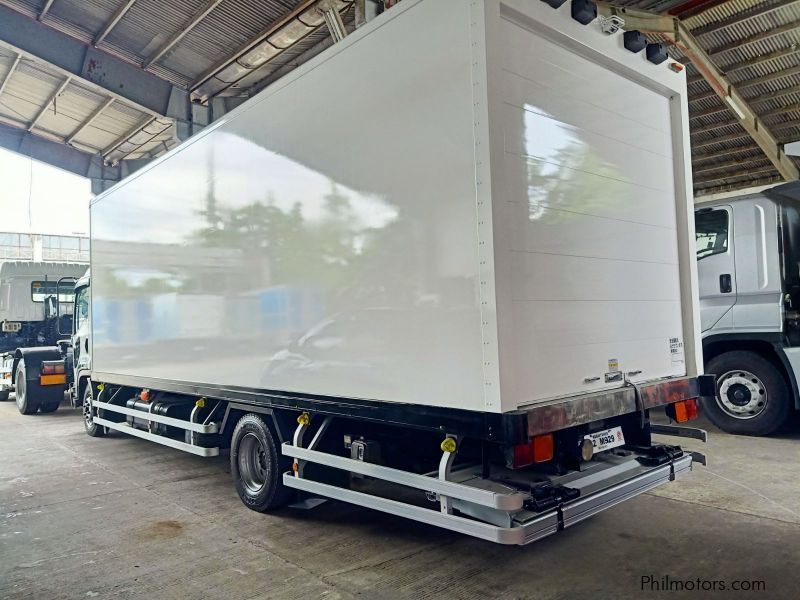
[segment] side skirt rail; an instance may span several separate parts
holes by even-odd
[[[219,447],[203,447],[183,442],[161,435],[155,434],[132,427],[126,423],[119,423],[95,416],[93,420],[96,424],[137,437],[180,450],[204,457],[210,457],[219,455]]]
[[[356,460],[292,445],[287,442],[281,445],[283,455],[304,461],[328,466],[350,472],[453,498],[504,511],[514,511],[522,509],[524,501],[529,497],[525,494],[513,490],[506,494],[493,492],[450,481]]]
[[[286,472],[283,479],[286,486],[307,492],[337,499],[343,501],[448,529],[483,539],[504,544],[525,544],[525,529],[517,527],[504,528],[442,512],[419,507],[414,505],[314,481],[295,477],[292,472]],[[555,510],[551,518],[555,518]],[[553,526],[552,533],[557,530]]]
[[[105,411],[118,413],[144,420],[163,424],[179,428],[198,433],[211,434],[219,432],[217,423],[213,422],[206,424],[197,423],[142,411],[95,400],[92,402],[92,406]]]

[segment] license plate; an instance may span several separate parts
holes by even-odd
[[[586,435],[585,438],[591,440],[594,454],[613,448],[624,445],[625,443],[622,427],[619,426]]]

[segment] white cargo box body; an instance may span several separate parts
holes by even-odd
[[[203,330],[221,330],[218,353],[179,336],[149,344],[134,336],[94,342],[93,357],[97,380],[132,384],[146,380],[157,389],[177,382],[415,404],[499,413],[558,398],[619,387],[616,370],[637,381],[699,374],[699,353],[685,76],[623,48],[622,35],[602,34],[597,21],[584,27],[570,17],[569,2],[558,10],[533,0],[406,0],[277,82],[185,144],[96,199],[92,207],[93,300],[105,302],[121,297],[155,301],[159,293],[218,295],[226,322]],[[223,273],[214,253],[229,257]]]

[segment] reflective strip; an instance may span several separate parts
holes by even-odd
[[[53,374],[51,375],[40,375],[39,380],[40,385],[44,386],[49,385],[66,385],[66,374]]]

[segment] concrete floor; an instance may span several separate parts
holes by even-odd
[[[689,477],[609,510],[576,527],[527,547],[504,547],[343,504],[329,503],[309,513],[291,509],[263,516],[244,509],[232,487],[225,459],[202,459],[120,434],[97,440],[84,434],[79,412],[65,407],[53,414],[21,417],[12,401],[0,404],[0,598],[226,598],[449,598],[569,598],[724,597],[797,598],[800,583],[800,424],[790,433],[766,439],[739,438],[713,431],[705,449],[711,460],[709,468],[698,467]],[[659,593],[641,589],[642,576],[691,580],[762,580],[767,590],[759,593]]]

